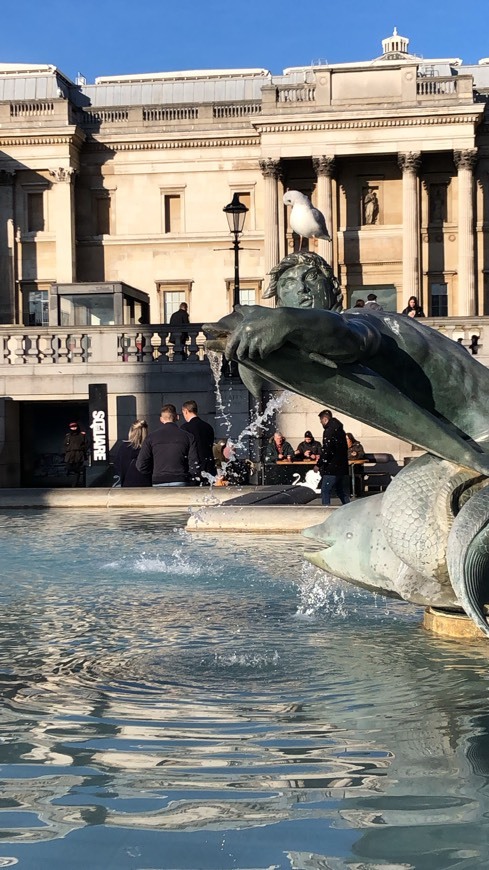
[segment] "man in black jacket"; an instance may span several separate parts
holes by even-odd
[[[152,474],[152,486],[183,486],[190,485],[195,479],[199,469],[197,452],[195,440],[192,434],[181,430],[176,424],[178,417],[175,406],[171,404],[167,404],[161,409],[160,420],[162,424],[161,428],[149,434],[143,443],[136,464],[137,470],[144,474]]]
[[[187,357],[186,343],[189,337],[188,332],[181,328],[190,322],[188,311],[188,306],[186,302],[182,302],[177,310],[171,315],[169,323],[173,329],[169,337],[169,341],[174,345],[174,357],[179,356],[184,361]]]
[[[203,420],[198,415],[198,408],[197,403],[193,400],[188,400],[182,404],[182,415],[185,421],[181,426],[181,429],[190,433],[194,436],[195,440],[199,463],[199,468],[202,482],[209,483],[209,479],[202,475],[202,471],[209,475],[216,476],[216,467],[213,452],[215,437],[214,431],[211,425]]]
[[[343,426],[340,421],[333,417],[332,412],[325,409],[320,412],[319,416],[323,429],[323,444],[322,451],[318,466],[322,475],[321,486],[321,499],[323,505],[330,505],[331,499],[331,492],[334,487],[342,504],[346,504],[350,502],[349,487],[349,481],[348,450],[346,437]]]

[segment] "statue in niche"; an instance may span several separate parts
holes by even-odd
[[[447,190],[445,184],[431,184],[429,192],[429,220],[431,224],[436,223],[443,223],[446,219],[446,210]]]
[[[332,310],[337,294],[318,294],[319,278],[330,277],[328,265],[298,261],[276,266],[272,291],[280,305],[275,309],[243,305],[215,324],[204,324],[209,349],[222,351],[239,364],[245,385],[257,396],[264,380],[303,395],[428,451],[400,471],[385,492],[341,507],[320,525],[303,533],[324,547],[306,554],[307,560],[340,578],[382,594],[447,610],[464,611],[485,635],[489,636],[485,605],[489,603],[489,440],[488,436],[489,372],[471,354],[441,333],[403,315],[362,309]]]
[[[379,213],[379,203],[376,190],[372,188],[367,188],[365,192],[363,200],[364,218],[364,225],[374,225],[377,221]]]

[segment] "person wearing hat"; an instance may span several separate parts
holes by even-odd
[[[298,446],[295,451],[295,455],[298,460],[317,461],[319,460],[321,452],[321,444],[315,440],[310,430],[307,430],[304,434],[304,439]]]
[[[323,428],[323,443],[321,455],[317,466],[322,475],[321,486],[321,500],[323,505],[330,505],[331,499],[331,493],[334,488],[342,504],[350,503],[349,482],[348,449],[346,437],[342,423],[334,417],[330,410],[324,409],[318,415]]]
[[[79,423],[74,421],[69,424],[69,430],[65,436],[63,446],[64,459],[67,476],[74,475],[73,487],[79,486],[82,475],[85,460],[87,459],[89,446],[88,438],[85,432],[81,430]]]

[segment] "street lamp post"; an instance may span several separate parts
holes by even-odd
[[[240,302],[239,259],[239,251],[241,250],[239,242],[239,237],[243,231],[246,215],[248,209],[239,199],[239,193],[234,193],[231,203],[225,206],[223,210],[226,214],[230,231],[234,237],[233,241],[234,257],[234,279],[233,302],[233,311]],[[258,435],[254,440],[255,458],[254,470],[253,475],[255,484],[260,483],[260,475],[261,465],[260,461],[261,453],[261,440]],[[261,411],[261,400],[255,400],[255,410],[257,414]],[[235,363],[231,362],[231,370],[237,367]]]
[[[239,237],[243,231],[246,215],[248,209],[239,199],[239,193],[234,193],[232,201],[222,209],[226,214],[230,232],[235,236],[233,240],[234,258],[234,278],[233,301],[233,310],[240,302],[239,265],[239,251],[241,250],[239,242]]]

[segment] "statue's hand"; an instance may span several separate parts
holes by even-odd
[[[287,311],[283,309],[270,310],[260,306],[247,306],[240,308],[240,312],[243,316],[242,322],[231,334],[227,342],[225,352],[227,359],[235,358],[241,362],[247,358],[251,359],[264,358],[284,344],[292,328]]]

